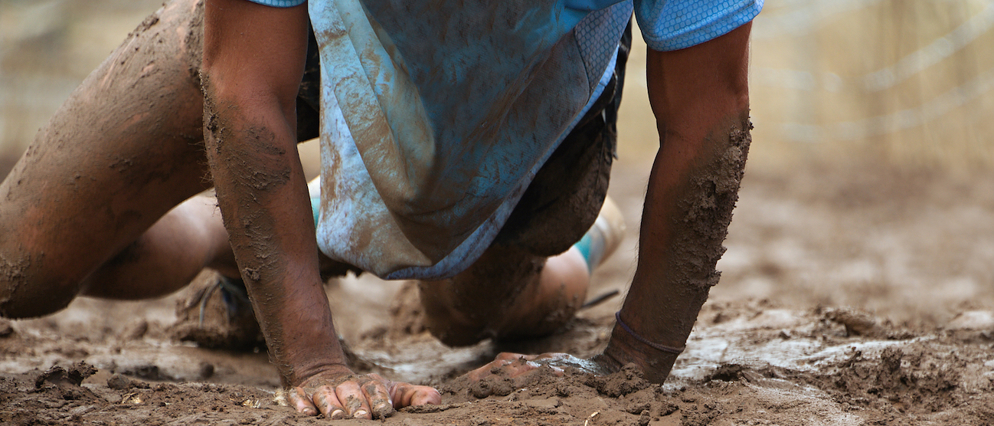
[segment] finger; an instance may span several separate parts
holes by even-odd
[[[346,414],[343,408],[343,404],[339,401],[334,388],[326,385],[318,388],[312,393],[312,401],[319,411],[330,419],[342,419],[346,418]]]
[[[496,375],[512,378],[519,376],[540,367],[540,364],[530,361],[526,361],[523,357],[516,360],[507,360],[495,361],[482,368],[472,371],[466,375],[472,380],[480,380],[486,377]]]
[[[338,398],[342,403],[345,410],[346,416],[354,418],[367,419],[371,419],[371,417],[369,405],[358,384],[354,380],[349,380],[338,385],[335,389]]]
[[[395,383],[392,387],[391,392],[394,403],[394,408],[399,409],[408,406],[428,405],[427,404],[437,405],[441,404],[441,395],[436,389],[426,386],[418,386],[405,383]]]
[[[318,410],[307,396],[305,391],[300,386],[292,389],[288,390],[288,398],[290,405],[294,407],[296,411],[306,415],[318,415]]]
[[[383,419],[389,416],[393,413],[393,406],[390,395],[387,390],[386,385],[387,381],[378,375],[369,374],[369,379],[360,386],[364,396],[371,409],[372,418],[377,419]]]

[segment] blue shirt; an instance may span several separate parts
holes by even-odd
[[[648,45],[655,50],[676,50],[714,39],[751,20],[762,8],[762,0],[691,1],[633,0],[439,0],[412,2],[393,0],[310,0],[309,13],[320,48],[322,67],[322,199],[317,234],[319,248],[330,257],[392,279],[449,277],[467,268],[488,247],[540,167],[597,98],[613,72],[618,42],[634,10]],[[301,4],[303,0],[252,0],[277,6]]]

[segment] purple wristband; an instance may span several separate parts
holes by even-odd
[[[680,347],[680,348],[663,345],[652,342],[642,337],[637,334],[621,320],[619,310],[615,315],[618,325],[636,340],[660,351],[677,355],[678,355],[684,351],[685,347]]]

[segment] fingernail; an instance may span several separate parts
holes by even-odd
[[[301,412],[306,415],[312,416],[317,414],[316,410],[315,410],[311,408],[304,408]]]
[[[339,409],[336,409],[331,413],[330,418],[334,420],[337,420],[345,418],[345,414],[343,410]]]
[[[380,403],[372,408],[374,415],[374,417],[379,418],[386,418],[392,411],[392,405],[385,403]]]
[[[368,414],[369,413],[365,410],[358,410],[353,414],[353,418],[363,418],[367,416]]]

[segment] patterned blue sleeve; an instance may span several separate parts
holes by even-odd
[[[306,3],[307,0],[247,0],[255,3],[265,5],[267,6],[280,7],[284,8],[297,6]]]
[[[727,33],[752,20],[762,9],[764,0],[635,0],[635,13],[644,38],[649,47],[658,51],[670,51],[690,47],[711,40]]]

